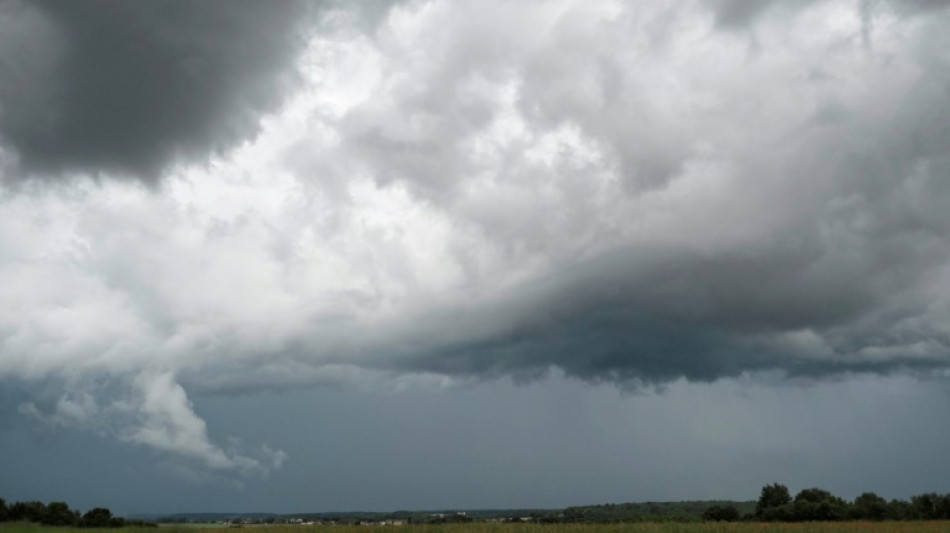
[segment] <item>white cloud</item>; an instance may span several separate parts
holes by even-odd
[[[185,392],[170,372],[140,375],[135,381],[138,390],[137,405],[133,406],[138,421],[120,433],[120,439],[195,460],[200,464],[214,470],[236,470],[244,474],[257,473],[268,473],[271,468],[279,468],[287,457],[285,452],[263,446],[261,460],[244,455],[239,452],[229,453],[210,442],[205,421],[197,416]]]

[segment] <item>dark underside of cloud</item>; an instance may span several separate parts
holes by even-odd
[[[950,345],[928,332],[903,330],[898,323],[921,312],[920,308],[889,309],[877,287],[883,282],[872,269],[849,273],[786,274],[795,269],[810,269],[802,258],[772,258],[768,266],[741,255],[708,260],[688,253],[663,252],[647,262],[623,252],[579,265],[576,271],[538,284],[519,292],[491,311],[429,318],[430,323],[448,329],[505,320],[501,332],[395,358],[387,353],[387,360],[396,370],[491,378],[508,375],[527,380],[542,376],[553,367],[584,381],[616,383],[623,388],[662,384],[682,378],[701,383],[750,373],[778,371],[789,377],[823,378],[850,373],[888,374],[900,371],[928,371],[946,367]],[[926,338],[930,350],[924,354],[913,348]],[[888,350],[886,358],[872,356],[880,349]]]
[[[746,0],[709,0],[709,4],[713,12],[718,26],[729,29],[740,29],[749,27],[758,17],[775,8],[790,9],[794,10],[814,3],[818,0],[789,0],[785,1],[769,0],[750,1]],[[920,13],[949,7],[945,0],[890,0],[887,4],[894,7],[899,13]],[[880,3],[873,0],[858,0],[864,10],[871,9]]]
[[[950,70],[944,55],[930,53],[946,47],[942,35],[929,35],[920,61],[927,69],[882,125],[846,118],[839,133],[811,142],[804,131],[796,132],[801,143],[786,162],[734,168],[747,187],[734,190],[737,206],[762,185],[756,176],[764,171],[780,172],[791,186],[786,193],[769,199],[776,210],[794,207],[795,215],[761,241],[717,249],[636,246],[561,266],[555,274],[522,288],[484,312],[468,311],[425,318],[447,330],[479,329],[483,324],[498,322],[493,335],[458,335],[459,340],[389,360],[395,369],[472,376],[519,376],[531,379],[554,367],[584,380],[634,384],[661,384],[673,380],[712,381],[751,372],[779,371],[789,376],[824,377],[855,373],[883,374],[947,369],[950,342],[945,331],[945,284],[950,217],[946,211],[950,165],[948,138]],[[707,238],[714,241],[728,212],[709,216]],[[923,2],[899,3],[910,11],[933,7]],[[831,184],[815,195],[807,193],[812,183]],[[737,18],[755,16],[750,7]]]
[[[295,82],[293,63],[306,41],[302,26],[313,6],[298,1],[260,2],[242,0],[223,2],[93,0],[81,2],[3,0],[0,10],[9,31],[0,34],[0,102],[3,110],[0,137],[12,150],[26,175],[54,177],[65,172],[103,172],[155,182],[171,163],[207,158],[255,134],[261,114],[275,109]]]

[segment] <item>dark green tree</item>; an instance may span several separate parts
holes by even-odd
[[[939,519],[938,505],[941,499],[940,495],[933,493],[924,494],[913,496],[910,503],[916,517],[920,519],[931,520]]]
[[[950,494],[941,495],[936,493],[927,493],[911,497],[910,504],[914,517],[919,519],[934,520],[950,519]]]
[[[5,500],[2,498],[0,498],[0,522],[7,521],[8,517],[8,511]]]
[[[93,527],[100,528],[111,527],[112,512],[106,508],[94,508],[83,514],[80,523],[80,527]]]
[[[8,516],[10,521],[21,521],[40,522],[46,510],[46,506],[41,502],[37,501],[19,502],[12,503],[8,510]]]
[[[858,496],[854,501],[849,514],[849,517],[856,520],[873,520],[877,521],[884,520],[888,515],[888,504],[885,499],[872,492],[866,492]]]
[[[716,505],[708,508],[704,511],[702,517],[704,521],[724,521],[729,522],[736,521],[740,518],[739,511],[733,506],[720,506]]]
[[[885,517],[886,520],[899,521],[915,519],[914,510],[910,503],[904,500],[893,499],[888,503]]]
[[[45,525],[58,526],[76,525],[78,521],[77,513],[69,508],[65,502],[51,502],[46,506],[46,510],[40,521]]]
[[[784,484],[774,483],[763,487],[756,505],[756,516],[765,519],[774,519],[778,518],[775,510],[787,505],[791,502],[791,496],[789,490]]]
[[[824,489],[815,488],[801,490],[794,499],[792,507],[792,518],[797,521],[835,521],[847,518],[848,510],[847,503]]]
[[[938,500],[936,503],[936,513],[939,518],[945,520],[950,518],[950,494],[944,494],[938,498]]]

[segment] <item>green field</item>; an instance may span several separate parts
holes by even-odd
[[[501,524],[485,523],[391,526],[328,526],[324,525],[302,526],[247,526],[236,528],[202,526],[203,533],[208,533],[212,530],[221,533],[235,533],[235,529],[268,529],[267,533],[312,533],[332,530],[336,533],[668,533],[767,533],[771,532],[808,533],[950,533],[950,521],[909,521],[905,522],[820,522],[798,523],[656,523],[584,525],[558,524],[550,525],[528,524]],[[164,525],[160,529],[150,528],[90,529],[49,527],[26,523],[0,523],[0,533],[194,533],[195,525]]]

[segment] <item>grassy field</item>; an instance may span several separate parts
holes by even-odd
[[[387,526],[246,526],[239,529],[268,529],[267,533],[313,533],[331,529],[336,533],[772,533],[950,533],[950,521],[921,521],[914,522],[754,523],[655,523],[587,525],[491,524],[487,523],[427,525]],[[9,523],[0,525],[0,533],[194,533],[196,527],[184,525],[164,525],[160,528],[87,529],[46,527],[33,524]],[[215,527],[201,527],[203,533],[234,533],[237,528]]]

